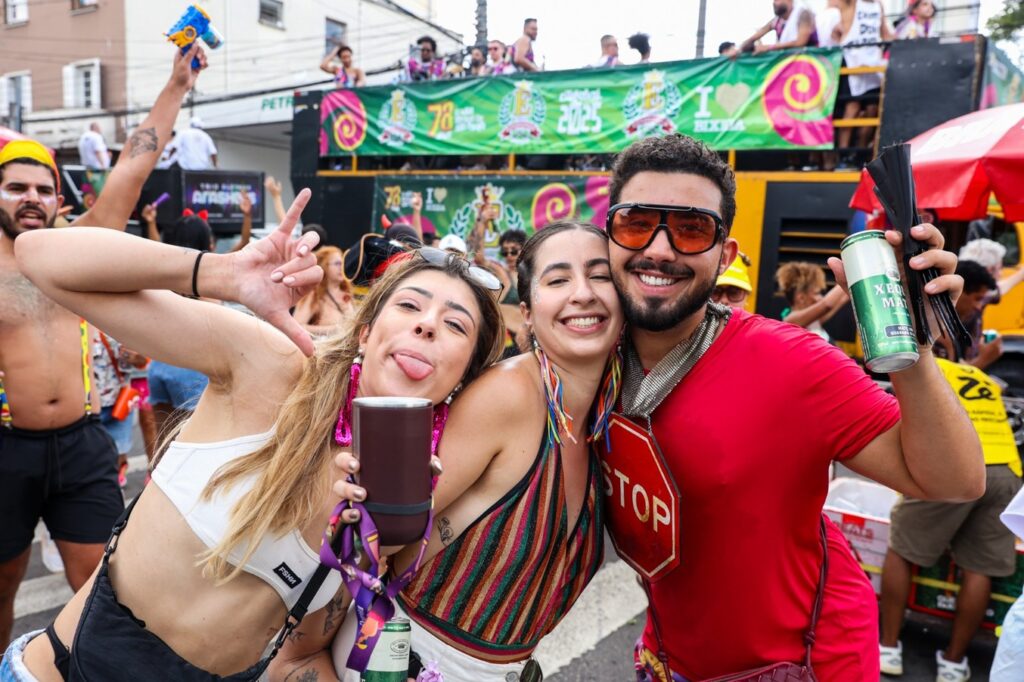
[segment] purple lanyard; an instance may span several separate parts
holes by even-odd
[[[366,670],[373,650],[386,623],[395,615],[394,599],[410,581],[419,568],[429,541],[433,517],[433,501],[431,497],[431,508],[416,560],[400,575],[385,581],[378,577],[380,572],[379,536],[374,521],[360,502],[341,501],[335,508],[321,542],[320,555],[321,563],[342,573],[344,582],[354,601],[358,627],[357,637],[347,662],[347,667],[360,673]],[[341,513],[347,509],[359,510],[360,515],[357,546],[355,526],[351,524],[340,524],[340,547],[336,556],[332,547],[340,523]],[[370,559],[370,571],[364,571],[358,566],[361,558],[360,545]],[[349,482],[355,483],[350,475]]]

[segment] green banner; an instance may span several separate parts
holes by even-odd
[[[829,149],[833,141],[832,119],[842,53],[837,49],[815,49],[794,53],[776,53],[736,59],[717,58],[604,69],[590,69],[361,88],[326,92],[321,104],[320,155],[476,155],[518,153],[569,154],[618,152],[640,137],[680,132],[701,139],[716,149]]]
[[[485,234],[485,246],[488,257],[496,257],[500,233],[512,229],[525,230],[528,235],[550,223],[568,219],[583,220],[603,227],[609,204],[607,175],[531,176],[446,175],[442,176],[412,175],[381,175],[376,178],[373,223],[380,224],[380,216],[387,216],[390,220],[411,223],[410,201],[416,192],[423,197],[422,222],[425,231],[433,231],[440,236],[455,234],[465,239],[473,227],[486,193],[489,203],[497,205],[500,214]]]
[[[1024,74],[1003,51],[996,47],[993,42],[989,40],[988,45],[980,109],[1017,103],[1024,100]]]

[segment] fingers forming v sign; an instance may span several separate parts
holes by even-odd
[[[312,355],[314,349],[311,337],[292,317],[289,311],[303,295],[311,291],[323,277],[323,271],[317,264],[312,250],[320,240],[316,233],[308,233],[299,239],[292,239],[291,235],[298,220],[311,195],[309,189],[303,189],[297,196],[278,228],[266,238],[251,243],[235,255],[234,273],[238,288],[238,300],[284,333],[307,355]]]

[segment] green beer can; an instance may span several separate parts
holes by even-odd
[[[900,277],[900,273],[893,249],[881,230],[868,230],[847,237],[841,244],[841,257],[845,269],[854,311],[868,369],[878,373],[888,373],[903,370],[915,364],[919,357],[915,333]]]
[[[361,677],[361,682],[406,682],[408,678],[411,627],[408,619],[400,617],[394,617],[386,623],[374,648],[367,666]]]

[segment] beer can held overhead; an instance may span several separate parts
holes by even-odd
[[[865,365],[873,372],[883,373],[896,372],[913,366],[919,358],[916,338],[894,251],[881,230],[867,230],[845,238],[840,248],[858,329],[864,351]]]

